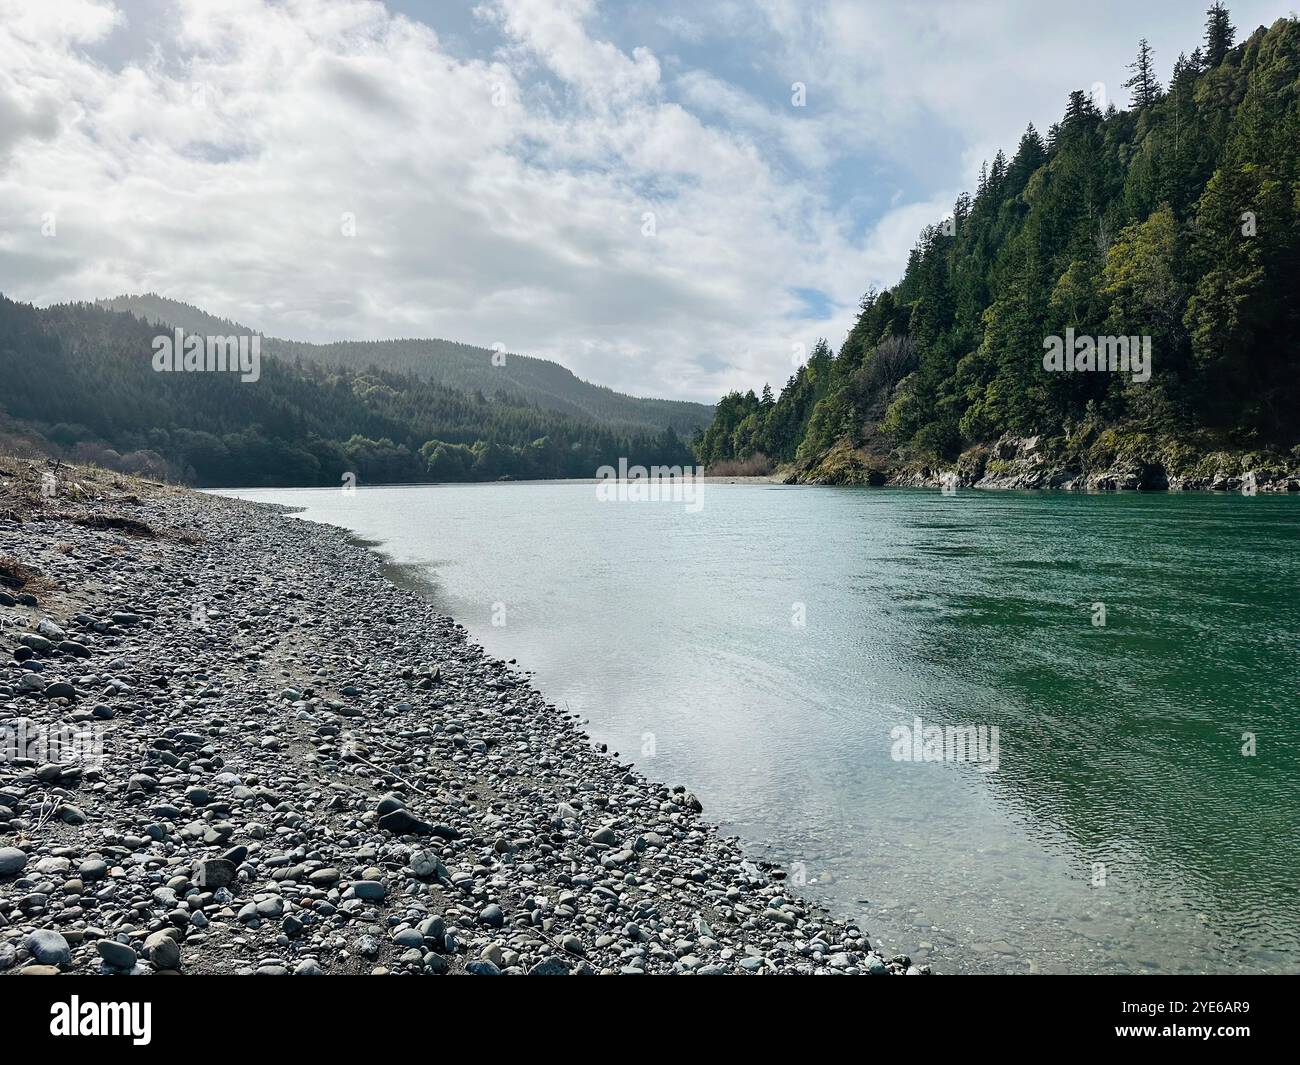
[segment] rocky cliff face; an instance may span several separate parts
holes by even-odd
[[[1284,456],[1271,452],[1197,452],[1181,445],[1160,441],[1117,446],[1110,440],[1086,450],[1050,445],[1038,436],[1020,437],[1005,435],[994,443],[974,446],[949,465],[910,465],[878,447],[853,447],[843,440],[805,471],[796,471],[787,476],[787,483],[887,485],[942,488],[945,484],[966,488],[1020,490],[1127,491],[1199,490],[1277,492],[1300,492],[1300,456]]]

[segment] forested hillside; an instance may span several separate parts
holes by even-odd
[[[598,422],[609,427],[633,432],[660,431],[668,427],[686,438],[710,423],[712,407],[687,401],[635,397],[584,381],[555,362],[438,339],[413,339],[315,344],[264,337],[263,350],[289,361],[297,360],[358,372],[373,368],[408,375],[462,392],[474,392]],[[194,306],[152,294],[117,297],[98,301],[99,306],[130,312],[155,323],[168,323],[201,332],[248,332],[246,327],[213,316]]]
[[[210,486],[335,485],[349,472],[361,483],[573,477],[593,477],[599,467],[626,456],[632,464],[682,465],[692,458],[671,428],[656,432],[619,430],[531,405],[453,390],[407,374],[290,363],[264,354],[257,382],[243,382],[231,372],[155,372],[150,358],[159,328],[131,314],[83,304],[39,309],[0,297],[0,426],[10,450],[27,446],[68,458]]]
[[[899,284],[864,296],[855,325],[835,353],[823,340],[775,398],[770,390],[725,396],[712,425],[695,440],[696,455],[708,465],[763,456],[804,480],[863,481],[924,469],[980,470],[1014,439],[1028,438],[1057,465],[1086,472],[1128,458],[1171,471],[1211,451],[1250,451],[1294,460],[1300,439],[1300,22],[1286,18],[1238,43],[1227,9],[1213,5],[1200,47],[1176,59],[1168,85],[1155,77],[1159,60],[1143,40],[1131,68],[1128,108],[1099,110],[1084,91],[1072,92],[1061,121],[1042,133],[1029,126],[1010,157],[1001,152],[986,166],[974,193],[960,196],[949,217],[922,231]],[[1051,372],[1044,367],[1045,341],[1072,328],[1080,335],[1150,337],[1152,356],[1149,382],[1118,372]]]

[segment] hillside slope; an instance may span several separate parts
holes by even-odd
[[[434,384],[464,392],[497,395],[559,413],[589,419],[614,428],[646,431],[670,428],[687,438],[711,422],[713,411],[708,405],[683,401],[635,397],[581,380],[564,366],[546,360],[510,353],[493,363],[494,350],[438,339],[412,339],[318,344],[264,337],[263,351],[291,361],[298,359],[359,372],[371,368],[415,375]],[[198,307],[153,294],[127,295],[97,301],[98,305],[112,310],[129,312],[152,323],[166,323],[199,333],[220,335],[249,331],[246,327],[209,314]]]
[[[1145,41],[1134,65],[1131,109],[1100,111],[1083,91],[1071,92],[1065,116],[1042,136],[1030,125],[1010,159],[999,152],[972,195],[962,194],[949,217],[922,232],[899,284],[864,296],[856,323],[835,354],[823,340],[778,397],[734,393],[721,400],[715,421],[696,444],[697,457],[709,465],[766,457],[800,480],[931,483],[942,469],[966,483],[1142,487],[1226,485],[1252,468],[1285,477],[1300,455],[1300,77],[1300,21],[1285,18],[1236,45],[1228,12],[1218,3],[1210,10],[1203,47],[1177,60],[1169,86],[1158,83]],[[1102,351],[1118,357],[1121,339],[1146,365],[1098,369]]]
[[[349,473],[361,483],[586,477],[626,456],[632,464],[683,465],[692,458],[673,430],[617,429],[516,401],[469,394],[408,375],[379,370],[360,371],[287,361],[264,353],[255,382],[230,372],[155,372],[152,353],[161,329],[134,315],[85,304],[36,308],[0,297],[0,426],[11,450],[31,450],[118,469],[213,486],[336,485]],[[215,335],[234,333],[224,322]]]

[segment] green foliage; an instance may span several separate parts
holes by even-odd
[[[773,405],[737,393],[723,401],[696,454],[705,463],[732,460],[761,440],[767,454],[804,470],[844,469],[846,447],[879,450],[883,432],[896,457],[946,460],[1007,433],[1063,439],[1123,424],[1170,438],[1208,438],[1290,450],[1300,443],[1300,154],[1300,20],[1282,19],[1238,45],[1226,8],[1216,3],[1208,13],[1205,47],[1178,59],[1167,92],[1156,82],[1150,48],[1143,40],[1133,67],[1134,110],[1101,114],[1084,91],[1070,93],[1064,116],[1044,140],[1031,125],[1010,161],[1000,152],[983,171],[975,194],[960,197],[947,221],[922,231],[901,281],[887,292],[870,292],[837,355],[796,372]],[[1044,340],[1073,327],[1077,335],[1151,337],[1152,377],[1145,384],[1119,373],[1048,373],[1043,368]],[[903,340],[911,347],[900,372],[894,358]]]
[[[1129,66],[1132,76],[1122,84],[1124,88],[1132,89],[1132,101],[1134,109],[1140,109],[1151,105],[1159,99],[1161,89],[1156,75],[1153,52],[1146,38],[1142,38],[1139,43],[1139,51],[1136,60]]]
[[[673,428],[623,430],[507,397],[490,400],[406,374],[372,368],[363,372],[263,355],[259,381],[241,382],[237,374],[217,372],[162,373],[152,370],[153,340],[160,328],[133,315],[84,304],[39,309],[0,298],[0,410],[67,456],[125,469],[137,465],[206,485],[338,485],[345,473],[354,473],[361,484],[443,480],[593,477],[599,468],[626,456],[631,465],[686,465],[692,456]],[[217,323],[218,335],[232,335],[231,323]]]
[[[353,371],[373,369],[414,377],[458,391],[477,392],[515,404],[525,404],[635,432],[656,432],[669,427],[686,436],[708,425],[713,411],[703,404],[672,400],[634,397],[583,381],[559,363],[437,339],[415,339],[315,344],[265,337],[262,350],[283,360]],[[163,322],[202,334],[225,335],[250,332],[246,328],[183,303],[148,293],[97,301],[101,307],[130,312],[153,323]]]
[[[1235,27],[1230,23],[1228,10],[1220,0],[1216,0],[1207,11],[1207,21],[1205,33],[1205,56],[1207,64],[1211,67],[1215,67],[1222,63],[1232,46],[1235,38]]]

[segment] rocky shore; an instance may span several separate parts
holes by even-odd
[[[879,438],[857,448],[843,440],[806,469],[785,469],[781,478],[787,483],[920,487],[954,487],[993,490],[1054,490],[1096,492],[1129,491],[1201,491],[1263,493],[1300,492],[1300,453],[1216,451],[1162,439],[1103,440],[1087,451],[1063,448],[1060,441],[1048,441],[1036,436],[1020,437],[1007,434],[992,444],[980,444],[962,453],[956,461],[944,465],[904,462]]]
[[[873,952],[864,933],[790,893],[779,871],[751,859],[708,824],[687,788],[657,784],[593,746],[572,716],[558,710],[509,665],[486,656],[454,621],[385,578],[383,561],[336,529],[304,522],[274,508],[143,482],[103,471],[0,458],[0,970],[7,973],[456,974],[916,974],[925,970]]]

